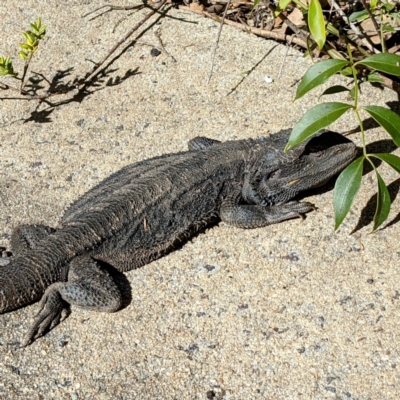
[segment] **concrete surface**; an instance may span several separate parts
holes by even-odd
[[[372,234],[359,215],[376,190],[372,173],[366,175],[355,207],[337,234],[333,232],[332,190],[306,198],[319,208],[304,220],[293,220],[267,228],[241,231],[221,223],[167,256],[127,275],[132,289],[132,303],[122,311],[108,315],[75,309],[67,320],[29,347],[19,351],[12,343],[21,341],[33,319],[37,304],[0,316],[0,399],[354,399],[399,399],[400,368],[399,321],[400,290],[398,200],[394,201],[388,227]],[[46,105],[23,101],[1,102],[0,179],[0,245],[7,246],[14,225],[39,222],[55,226],[67,205],[103,178],[127,164],[164,153],[185,150],[187,141],[199,134],[223,140],[258,136],[292,127],[306,109],[317,103],[321,88],[294,104],[295,83],[312,63],[294,50],[290,50],[280,79],[276,79],[287,48],[224,26],[211,83],[206,85],[218,26],[215,22],[172,9],[112,65],[109,78],[123,77],[129,69],[139,73],[112,87],[102,84],[80,102],[74,101],[46,110]],[[49,32],[31,67],[51,80],[59,71],[73,67],[70,78],[82,75],[147,12],[112,12],[92,21],[80,15],[108,2],[73,1],[17,2],[4,0],[0,3],[1,55],[13,54],[17,71],[23,66],[15,57],[20,32],[40,15]],[[362,98],[375,104],[397,101],[393,92],[365,87]],[[164,53],[156,57],[150,56],[151,45],[160,47],[154,32],[158,29],[165,48],[176,60]],[[333,127],[341,132],[358,127],[351,113]],[[368,129],[368,141],[374,142],[388,139],[382,129]],[[381,169],[384,179],[398,189],[397,174],[385,167]],[[264,82],[265,74],[275,79],[271,85]],[[379,142],[378,151],[385,151],[386,142]],[[373,209],[369,207],[363,215],[370,219]],[[121,5],[128,4],[128,0],[112,2]],[[72,96],[53,99],[57,103]],[[35,115],[46,119],[35,123]],[[358,133],[350,137],[359,143]],[[238,84],[236,91],[226,96]],[[247,77],[243,72],[253,70]]]

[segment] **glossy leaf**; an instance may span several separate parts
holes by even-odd
[[[334,200],[335,222],[335,229],[336,231],[347,215],[351,207],[360,188],[363,168],[364,156],[362,156],[351,163],[339,176],[336,181],[334,191]]]
[[[400,116],[394,112],[386,108],[379,106],[365,106],[361,108],[370,114],[372,118],[382,126],[389,134],[392,138],[394,143],[399,147],[400,145]]]
[[[361,64],[376,70],[387,73],[391,75],[400,76],[400,56],[395,54],[387,53],[381,53],[379,54],[375,54],[360,61],[355,64],[356,65]]]
[[[360,11],[354,12],[349,16],[349,22],[359,22],[368,18],[369,18],[368,12],[365,9]]]
[[[280,0],[279,3],[279,8],[283,10],[287,8],[286,7],[290,4],[292,0]]]
[[[378,182],[377,205],[373,221],[374,221],[373,231],[375,230],[386,220],[388,216],[390,211],[391,201],[390,197],[389,192],[385,184],[385,183],[380,175],[376,169],[375,171]]]
[[[279,15],[280,12],[285,11],[285,10],[289,4],[290,4],[292,0],[280,0],[276,9],[274,13],[275,16]]]
[[[348,92],[351,90],[341,85],[336,85],[331,87],[330,87],[323,92],[320,96],[334,94],[342,92]]]
[[[306,112],[300,120],[295,125],[292,131],[288,142],[285,148],[286,151],[294,147],[322,129],[330,125],[348,110],[354,107],[348,104],[336,102],[328,102],[326,103],[318,104]]]
[[[325,21],[323,15],[322,8],[319,0],[311,0],[309,7],[308,14],[308,24],[311,34],[315,41],[318,45],[319,49],[323,48],[325,43],[326,37]]]
[[[341,71],[341,73],[342,75],[347,76],[351,76],[353,75],[353,71],[351,67],[347,67],[345,68]]]
[[[369,155],[377,158],[385,162],[391,166],[396,172],[400,173],[400,157],[397,156],[393,154],[385,153],[378,153],[374,154],[371,154]]]
[[[348,63],[347,61],[343,60],[330,59],[328,60],[320,61],[309,68],[306,73],[303,77],[297,89],[295,100],[303,96],[308,92],[318,86],[324,83],[332,76],[344,68]]]
[[[338,51],[334,49],[327,49],[327,51],[329,55],[332,59],[342,60],[346,60],[346,58]],[[339,31],[338,34],[337,36],[339,36]]]
[[[372,73],[367,76],[367,81],[373,83],[377,82],[379,83],[383,83],[384,81],[382,77],[377,74]]]

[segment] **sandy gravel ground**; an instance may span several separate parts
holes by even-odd
[[[371,173],[365,175],[356,206],[338,233],[333,232],[332,190],[306,198],[319,208],[304,220],[293,220],[267,228],[244,231],[220,224],[186,244],[182,249],[127,275],[130,284],[132,301],[120,312],[108,315],[75,309],[67,320],[27,349],[16,349],[14,343],[21,341],[33,319],[37,304],[0,316],[0,399],[236,399],[398,399],[400,389],[399,308],[400,300],[399,201],[395,199],[388,224],[375,234],[370,235],[373,208],[364,206],[374,202],[375,182]],[[25,101],[2,101],[0,115],[0,245],[7,246],[14,225],[41,222],[55,227],[65,208],[82,193],[124,165],[165,153],[184,150],[189,139],[201,134],[223,140],[261,136],[291,127],[324,89],[315,91],[301,101],[293,102],[297,81],[312,63],[294,50],[289,50],[280,79],[278,75],[287,47],[224,27],[211,83],[206,84],[218,26],[215,22],[172,9],[166,16],[151,26],[138,42],[113,63],[108,76],[86,97],[50,108]],[[51,80],[58,73],[69,70],[70,79],[82,75],[147,12],[113,12],[91,21],[80,16],[107,1],[26,1],[22,4],[9,0],[0,2],[1,55],[16,54],[19,33],[40,14],[49,32],[31,68]],[[364,88],[364,98],[377,104],[397,101],[393,92]],[[391,147],[383,130],[369,128],[368,138],[380,152]],[[397,175],[387,167],[381,173],[395,195],[399,187]],[[342,132],[358,127],[350,114],[333,127]],[[152,46],[159,47],[157,31],[168,53],[153,57],[150,53]],[[118,84],[118,77],[124,77],[129,70],[138,72]],[[265,83],[265,75],[275,78],[272,84]],[[23,66],[14,56],[17,70]],[[129,0],[112,2],[127,5]],[[358,142],[358,133],[350,137]]]

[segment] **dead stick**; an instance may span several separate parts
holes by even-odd
[[[302,40],[298,38],[293,35],[287,35],[270,31],[265,30],[258,28],[252,27],[245,25],[229,20],[225,19],[223,23],[232,26],[248,33],[251,33],[263,37],[280,41],[287,42],[291,41],[295,44],[307,49],[307,44]],[[220,22],[221,18],[215,15],[209,13],[205,11],[201,11],[193,10],[188,7],[184,6],[179,6],[179,9],[190,12],[210,18],[215,21]]]

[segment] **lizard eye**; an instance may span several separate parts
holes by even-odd
[[[267,179],[274,179],[279,178],[280,174],[281,174],[281,170],[279,169],[277,169],[273,171],[269,174]]]
[[[310,153],[310,156],[317,158],[319,158],[323,155],[324,151],[320,150],[322,151],[318,151]]]

